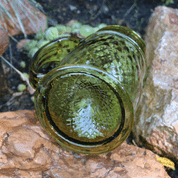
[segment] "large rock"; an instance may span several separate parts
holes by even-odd
[[[5,52],[10,42],[9,41],[8,33],[5,31],[1,29],[0,30],[0,56]],[[0,60],[0,95],[2,95],[4,88],[4,84],[5,86],[4,82],[5,78],[3,69],[2,64],[1,58]]]
[[[162,6],[160,6],[155,9],[150,19],[145,38],[146,46],[146,57],[149,69],[148,73],[148,77],[143,93],[140,106],[137,111],[136,115],[135,124],[133,130],[137,143],[138,143],[154,151],[167,157],[173,158],[178,160],[178,10]]]
[[[42,128],[35,116],[35,112],[24,110],[25,111],[8,112],[0,113],[0,177],[7,178],[7,177],[32,178],[52,177],[71,178],[76,178],[80,177],[95,178],[99,177],[108,178],[151,178],[149,177],[158,178],[169,178],[169,177],[164,169],[164,166],[157,161],[155,154],[148,150],[131,145],[128,145],[125,141],[121,146],[109,153],[96,156],[89,156],[70,152],[63,149],[50,138]]]
[[[47,23],[47,18],[42,12],[38,11],[35,7],[31,6],[27,0],[23,0],[23,4],[16,4],[17,8],[16,10],[18,11],[19,17],[21,20],[23,24],[26,34],[30,34],[37,33],[41,28],[43,32],[44,31],[46,27]],[[12,4],[12,2],[14,3],[15,1],[12,1],[10,5],[9,2],[1,1],[2,4],[8,12],[10,15],[11,13],[12,19],[8,18],[6,13],[3,13],[3,20],[1,16],[0,17],[0,26],[4,27],[6,29],[7,27],[8,32],[13,36],[23,33],[19,22],[16,16],[12,7],[12,6],[14,7],[16,6]]]
[[[9,44],[10,44],[8,34],[5,30],[0,29],[0,56],[5,52]]]

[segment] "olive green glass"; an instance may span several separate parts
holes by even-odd
[[[144,56],[145,43],[137,33],[130,29],[120,26],[112,25],[101,29],[97,32],[84,39],[75,36],[59,38],[50,42],[41,48],[34,56],[30,69],[30,81],[32,86],[36,89],[35,96],[35,105],[37,116],[41,124],[48,133],[59,143],[66,148],[75,152],[87,154],[99,154],[108,152],[119,146],[130,134],[134,121],[134,113],[138,106],[143,86],[143,81],[146,75],[146,64]]]

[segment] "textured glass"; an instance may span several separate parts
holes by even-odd
[[[146,72],[146,66],[143,52],[145,47],[143,40],[132,30],[125,27],[117,26],[108,26],[89,36],[85,40],[74,36],[61,38],[54,40],[40,49],[34,56],[30,70],[30,80],[33,87],[36,88],[35,99],[35,104],[37,115],[41,124],[52,137],[59,143],[69,149],[76,152],[88,154],[99,154],[109,152],[121,144],[130,134],[134,120],[134,112],[137,109]]]

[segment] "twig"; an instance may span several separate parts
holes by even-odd
[[[138,146],[134,140],[133,138],[132,141],[133,145],[138,147]]]
[[[0,29],[1,29],[7,32],[9,37],[13,39],[11,40],[13,40],[17,43],[19,42],[12,36],[11,35],[8,31],[8,30],[4,28],[0,25]]]
[[[19,42],[14,38],[14,37],[9,34],[11,33],[8,33],[9,37],[17,43]]]
[[[95,16],[88,21],[84,23],[87,23],[94,20],[95,19],[99,16],[102,10],[104,4],[106,0],[103,0],[101,7]]]
[[[0,105],[0,110],[3,106],[7,105],[5,106],[11,106],[9,105],[13,104],[14,99],[17,97],[21,96],[23,92],[15,92],[17,93],[13,93],[11,98],[4,104]]]
[[[135,6],[135,2],[127,11],[124,16],[123,19],[132,11]]]
[[[127,11],[124,15],[123,19],[120,20],[119,24],[120,24],[124,21],[126,16],[131,12],[136,5],[135,2]]]
[[[29,82],[29,79],[26,77],[24,77],[26,76],[17,69],[10,63],[2,56],[1,55],[1,60],[2,58],[4,62],[5,62],[12,68],[21,76],[22,80],[26,82],[28,87],[28,90],[30,94],[33,94],[35,91],[31,86]]]

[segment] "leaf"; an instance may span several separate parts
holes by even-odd
[[[157,154],[156,157],[157,161],[158,161],[165,166],[173,169],[174,170],[175,170],[175,166],[174,162],[173,162],[167,158],[163,157],[159,157]]]

